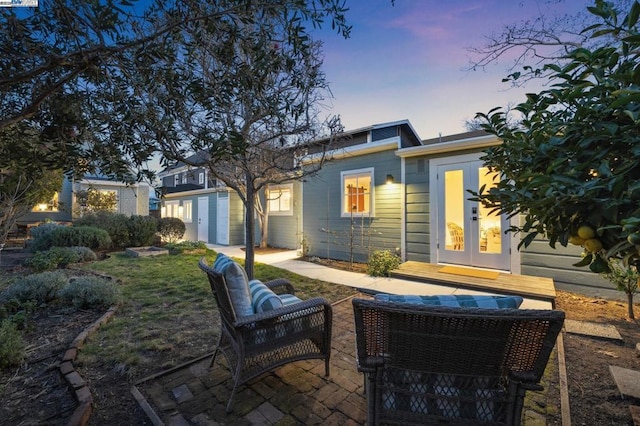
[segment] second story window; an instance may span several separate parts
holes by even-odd
[[[198,176],[198,184],[200,185],[204,185],[205,181],[205,176],[204,172],[200,172]]]
[[[179,174],[176,174],[174,177],[174,186],[178,186],[180,182],[180,178]]]
[[[187,184],[187,174],[186,172],[182,174],[182,184]]]

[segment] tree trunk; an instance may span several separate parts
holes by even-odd
[[[634,296],[633,292],[629,292],[628,294],[627,292],[628,312],[628,318],[632,320],[634,320],[635,319],[633,303]]]
[[[263,212],[265,213],[261,214],[262,218],[261,223],[261,237],[260,248],[267,248],[268,244],[268,212]]]
[[[255,245],[255,229],[254,231],[255,223],[254,217],[255,205],[255,189],[248,173],[246,176],[246,194],[245,217],[245,270],[250,280],[254,278],[254,261],[255,255],[254,251]]]

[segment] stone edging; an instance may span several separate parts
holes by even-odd
[[[78,404],[66,426],[83,426],[87,424],[92,410],[92,399],[91,392],[84,379],[78,373],[75,369],[73,363],[77,356],[78,351],[84,344],[89,335],[95,332],[100,326],[108,321],[116,312],[118,306],[112,306],[100,318],[90,325],[75,338],[66,351],[59,366],[59,371],[73,391]]]

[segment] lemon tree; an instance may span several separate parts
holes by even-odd
[[[607,43],[596,48],[577,48],[567,54],[566,62],[545,65],[544,71],[550,73],[548,88],[538,93],[527,95],[527,99],[516,107],[524,119],[517,125],[510,125],[504,111],[499,108],[478,116],[486,122],[484,129],[504,140],[501,145],[488,149],[483,159],[489,167],[503,174],[495,188],[474,194],[475,198],[509,216],[523,214],[524,222],[510,230],[524,233],[521,244],[527,246],[539,235],[549,238],[550,246],[576,244],[584,247],[584,259],[578,264],[598,273],[610,272],[610,259],[619,259],[625,266],[637,268],[640,257],[640,32],[638,26],[640,4],[635,0],[627,12],[619,12],[609,3],[599,0],[589,10],[601,23],[583,30],[595,39],[606,39]],[[510,76],[508,80],[518,79],[517,73]]]

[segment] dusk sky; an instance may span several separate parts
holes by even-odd
[[[352,36],[346,40],[327,29],[322,32],[325,56],[324,69],[334,96],[331,112],[340,115],[346,131],[375,124],[405,119],[409,120],[422,139],[463,132],[465,120],[473,118],[477,112],[487,112],[494,107],[523,101],[525,92],[540,91],[541,83],[530,84],[523,89],[513,89],[501,80],[509,74],[507,59],[484,70],[467,72],[470,53],[466,48],[482,45],[485,36],[500,32],[504,25],[530,18],[542,12],[548,14],[584,10],[594,2],[585,0],[568,0],[548,6],[549,0],[396,0],[394,7],[389,0],[347,0],[349,22],[353,25]]]

